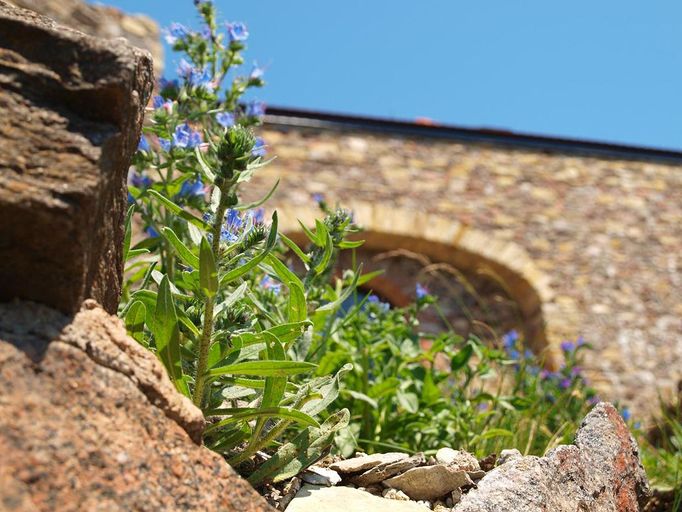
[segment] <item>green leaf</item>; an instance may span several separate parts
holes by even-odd
[[[271,266],[273,271],[277,276],[283,283],[294,282],[303,287],[303,282],[290,270],[274,255],[269,255],[267,258],[267,263]]]
[[[307,305],[304,291],[302,285],[293,281],[289,281],[287,285],[289,289],[288,314],[288,320],[291,322],[301,322],[307,319]]]
[[[181,384],[183,382],[182,367],[180,352],[180,344],[178,322],[170,286],[169,277],[165,275],[160,285],[154,316],[153,328],[157,352],[160,359],[166,368],[171,379],[179,390],[188,394]]]
[[[181,218],[193,224],[204,231],[208,231],[211,227],[201,219],[186,211],[158,192],[150,189],[147,193],[160,201],[167,209]]]
[[[202,237],[202,231],[197,227],[193,224],[189,223],[187,225],[189,235],[192,242],[195,246],[200,246]]]
[[[354,391],[350,389],[345,389],[341,392],[348,395],[355,400],[364,401],[372,407],[376,409],[379,407],[377,401],[364,394],[360,392]]]
[[[229,308],[244,297],[245,294],[248,287],[248,283],[244,282],[238,287],[226,298],[220,302],[217,306],[214,311],[214,317],[220,314],[224,310]]]
[[[194,254],[191,251],[178,237],[174,231],[169,227],[166,226],[161,229],[162,234],[174,248],[176,252],[183,262],[195,269],[199,267],[199,258]]]
[[[277,376],[285,376],[311,372],[315,369],[316,365],[311,363],[290,361],[247,361],[212,369],[208,373],[213,376],[230,374],[231,375]]]
[[[293,341],[302,335],[308,326],[313,325],[307,318],[306,320],[283,324],[271,327],[266,331],[277,337],[283,345],[287,345],[289,342]]]
[[[199,264],[200,278],[200,286],[204,294],[208,297],[212,297],[217,293],[219,285],[216,265],[214,255],[208,240],[204,237],[202,240],[200,248]]]
[[[301,408],[301,410],[313,416],[315,416],[326,410],[329,405],[338,397],[340,385],[340,381],[344,374],[348,373],[353,369],[353,365],[351,363],[347,363],[338,371],[334,377],[318,388],[321,398],[321,399],[307,401]]]
[[[277,213],[275,212],[272,217],[272,222],[268,238],[264,249],[256,256],[244,264],[231,271],[226,273],[220,280],[221,285],[224,285],[235,280],[244,275],[264,260],[276,245],[277,237],[277,228],[278,224]]]
[[[344,240],[337,245],[341,249],[348,249],[357,248],[361,246],[365,243],[365,240],[354,241]]]
[[[334,247],[332,238],[324,226],[324,224],[320,224],[321,227],[325,229],[324,234],[325,242],[324,249],[322,257],[319,262],[315,267],[315,271],[318,275],[324,272],[327,268],[332,256]],[[321,233],[319,236],[323,236]]]
[[[206,162],[199,146],[195,147],[195,154],[198,162],[202,171],[207,179],[211,183],[215,183],[215,175]]]
[[[144,303],[139,300],[135,300],[128,310],[125,316],[125,323],[128,334],[137,341],[144,344],[144,330],[146,311]]]
[[[213,424],[206,428],[205,433],[207,433],[234,422],[241,421],[248,421],[254,419],[267,419],[275,417],[290,420],[306,426],[319,427],[319,423],[310,416],[297,410],[284,407],[262,407],[257,408],[244,408],[224,409],[213,411],[222,415],[230,415],[230,417]]]
[[[405,392],[399,390],[396,395],[398,402],[402,408],[411,413],[416,413],[419,408],[419,400],[416,394],[409,392]]]
[[[278,178],[274,185],[268,193],[262,198],[253,202],[242,205],[237,205],[232,208],[242,211],[251,209],[256,208],[260,206],[270,199],[276,190],[280,182]]]
[[[150,253],[149,249],[144,248],[140,248],[138,249],[130,249],[127,253],[126,260],[129,260],[135,257],[141,255]]]
[[[298,246],[296,243],[284,235],[285,234],[280,233],[280,237],[283,242],[300,258],[303,263],[307,265],[309,263],[310,259]]]
[[[465,346],[452,356],[450,367],[451,367],[451,371],[456,371],[460,369],[466,365],[471,357],[473,353],[473,347],[469,344],[465,345]]]
[[[129,254],[132,232],[132,218],[135,208],[134,204],[128,208],[125,219],[125,229],[123,249],[123,261],[127,261],[130,257]]]
[[[309,229],[299,220],[297,221],[306,235],[314,245],[321,247],[323,246],[323,242],[319,241],[317,235],[314,233]]]
[[[367,273],[360,276],[357,283],[357,286],[361,286],[369,282],[380,275],[384,274],[384,270],[382,269],[383,270],[379,270]]]
[[[395,377],[390,377],[390,378],[372,385],[368,392],[369,396],[375,399],[381,398],[396,391],[400,383],[399,379]]]

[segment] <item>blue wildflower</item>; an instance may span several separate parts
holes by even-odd
[[[266,274],[260,282],[260,284],[264,289],[272,291],[276,295],[280,294],[281,288],[281,283],[279,283]]]
[[[259,66],[254,62],[252,69],[250,73],[249,78],[250,80],[255,81],[262,80],[263,77],[265,72],[265,69]]]
[[[420,284],[421,283],[416,283],[415,290],[415,292],[417,299],[422,299],[430,295],[428,289]]]
[[[163,31],[165,40],[168,44],[173,45],[180,39],[183,39],[192,33],[192,32],[183,25],[179,23],[172,23],[168,28]]]
[[[206,40],[210,40],[211,38],[211,30],[209,26],[205,24],[204,24],[201,29],[200,34],[201,37]]]
[[[190,70],[188,77],[189,84],[193,87],[198,88],[202,87],[211,93],[215,88],[213,78],[209,69],[208,68],[200,69],[194,68]]]
[[[152,104],[154,109],[158,109],[163,108],[170,112],[173,104],[172,100],[167,100],[158,94],[153,97]]]
[[[184,123],[176,127],[175,131],[172,137],[172,147],[186,148],[191,149],[196,147],[201,144],[202,140],[201,135],[198,131],[192,130],[190,126],[186,123]]]
[[[320,193],[313,193],[312,196],[313,201],[319,204],[325,201],[324,195]]]
[[[572,342],[568,341],[565,341],[560,344],[561,349],[565,352],[569,352],[573,351],[574,347],[574,345]]]
[[[254,157],[260,157],[265,156],[266,152],[266,148],[265,141],[260,137],[256,137],[254,146],[251,152]]]
[[[265,220],[264,209],[262,208],[257,208],[249,211],[249,215],[251,218],[254,224],[263,224]]]
[[[260,101],[252,101],[246,104],[246,112],[245,112],[247,116],[256,117],[261,117],[265,115],[266,106],[264,102]]]
[[[152,181],[150,177],[143,173],[138,173],[134,171],[131,173],[130,180],[131,184],[135,187],[143,190],[148,188],[152,185]]]
[[[230,243],[234,242],[238,239],[239,231],[243,224],[243,220],[239,211],[234,209],[228,209],[225,219],[225,223],[221,231],[221,240]]]
[[[244,41],[249,37],[249,33],[245,24],[241,22],[227,22],[226,26],[230,42],[239,41],[239,42]]]
[[[367,298],[368,302],[371,303],[377,304],[381,302],[378,296],[374,295],[375,294],[370,294]]]
[[[171,142],[164,138],[160,138],[159,136],[158,142],[159,140],[159,144],[163,150],[167,152],[171,150]]]
[[[145,136],[143,134],[140,138],[137,149],[140,151],[149,152],[151,149],[149,144]]]
[[[527,349],[525,349],[524,352],[524,358],[527,359],[532,359],[534,356],[533,352],[531,350]]]
[[[579,336],[576,342],[576,346],[578,347],[582,346],[586,344],[586,342],[583,336]]]
[[[147,233],[150,238],[155,238],[159,237],[159,233],[151,226],[149,226],[143,230]]]
[[[503,345],[506,349],[510,349],[514,347],[519,338],[518,332],[515,330],[511,330],[502,336],[502,341]]]
[[[135,203],[136,202],[135,199],[130,192],[128,192],[127,197],[127,201],[128,205],[131,205]]]
[[[622,417],[626,422],[630,420],[632,415],[628,408],[623,408],[621,411],[621,415]]]
[[[181,58],[177,68],[177,74],[184,78],[188,78],[193,70],[193,67],[188,61],[183,58]]]
[[[233,113],[229,112],[219,112],[216,116],[216,120],[219,124],[225,128],[229,128],[235,124],[235,117]]]
[[[199,179],[194,180],[187,180],[183,183],[181,188],[178,194],[179,197],[204,197],[205,194],[203,182]]]
[[[508,354],[511,360],[519,360],[521,355],[519,351],[515,349],[510,349],[509,351],[508,349]]]
[[[179,87],[179,83],[177,79],[174,79],[170,80],[163,77],[159,79],[159,89],[162,91],[169,89],[178,89]]]

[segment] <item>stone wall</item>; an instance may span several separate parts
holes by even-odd
[[[277,160],[260,173],[250,194],[262,194],[278,177],[283,180],[271,206],[278,208],[291,231],[296,231],[295,218],[310,219],[317,213],[310,195],[321,192],[332,202],[351,207],[370,233],[363,235],[372,250],[406,248],[465,269],[491,268],[507,280],[512,297],[519,303],[529,324],[528,334],[539,348],[548,339],[554,347],[564,339],[574,340],[582,334],[596,349],[587,362],[589,375],[608,399],[620,399],[644,412],[656,407],[656,387],[671,391],[682,374],[682,200],[682,169],[679,164],[600,157],[472,143],[350,130],[308,128],[275,119],[262,132]]]

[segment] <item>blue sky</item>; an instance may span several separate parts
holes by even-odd
[[[403,0],[353,0],[335,1],[292,0],[216,1],[223,18],[247,22],[251,36],[246,58],[267,65],[267,87],[259,92],[259,98],[273,105],[404,119],[427,117],[445,124],[508,129],[521,132],[682,149],[682,2],[678,0],[586,0],[560,1],[534,0],[426,0],[419,2]],[[195,25],[197,20],[191,0],[112,0],[108,2],[130,12],[144,12],[166,27],[172,20]],[[167,51],[167,68],[174,67],[170,62],[178,58]]]

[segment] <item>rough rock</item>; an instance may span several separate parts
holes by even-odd
[[[501,465],[512,460],[514,460],[523,456],[518,449],[514,448],[515,449],[506,449],[501,451],[499,457],[497,461],[497,465]]]
[[[437,462],[459,470],[472,471],[480,471],[480,466],[478,460],[471,454],[465,451],[454,450],[450,448],[445,447],[440,449],[436,452],[435,457]]]
[[[0,509],[70,512],[82,510],[107,511],[208,510],[261,512],[271,508],[216,454],[197,444],[203,424],[203,417],[190,401],[176,392],[159,361],[126,335],[122,323],[89,300],[76,316],[68,316],[42,305],[24,301],[0,304],[0,449],[3,459],[0,475]]]
[[[513,459],[489,472],[478,484],[478,488],[467,493],[455,508],[455,512],[484,512],[508,510],[519,512],[542,512],[550,510],[554,512],[638,512],[648,499],[648,483],[638,456],[638,447],[616,409],[611,404],[599,403],[586,417],[577,433],[574,445],[557,447],[544,457],[527,456]]]
[[[151,91],[152,67],[149,54],[128,45],[125,41],[97,39],[65,27],[27,10],[16,8],[0,0],[0,108],[3,114],[0,124],[0,262],[0,300],[10,300],[15,297],[38,301],[67,313],[78,311],[84,299],[95,298],[108,312],[115,312],[121,288],[123,223],[126,208],[125,179],[131,157],[137,146],[144,108]]]
[[[324,485],[326,486],[335,485],[341,482],[341,476],[335,471],[327,468],[316,466],[311,466],[299,475],[304,482],[315,485]]]
[[[425,459],[424,454],[420,453],[411,457],[402,459],[392,462],[385,462],[373,467],[365,472],[358,475],[349,477],[349,481],[358,486],[366,486],[379,483],[393,476],[425,463]]]
[[[381,464],[389,464],[409,457],[409,455],[405,453],[395,452],[390,452],[386,453],[381,453],[356,457],[333,463],[329,467],[341,474],[354,473],[370,469]]]
[[[471,485],[472,483],[465,471],[460,471],[451,469],[443,465],[439,465],[417,467],[409,470],[402,474],[384,481],[384,485],[401,490],[411,498],[415,500],[433,500],[440,498],[465,485]]]
[[[304,485],[287,507],[287,512],[363,512],[367,511],[376,512],[422,512],[429,511],[429,508],[414,502],[378,497],[361,490],[343,486],[331,487],[323,487],[308,485]]]
[[[129,15],[114,7],[103,5],[94,5],[83,0],[10,0],[14,5],[31,10],[48,17],[60,23],[93,36],[108,39],[123,37],[132,45],[149,51],[153,57],[155,72],[160,76],[163,70],[163,47],[160,40],[160,31],[156,22],[147,16],[141,15]]]

